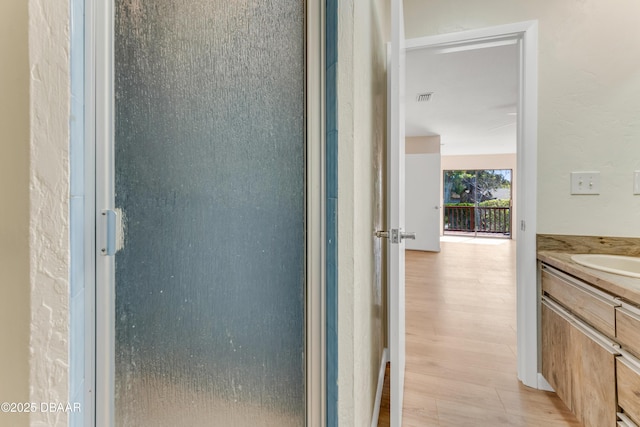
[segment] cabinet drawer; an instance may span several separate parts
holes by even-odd
[[[578,317],[582,319],[607,336],[615,337],[615,307],[620,304],[613,297],[547,265],[543,265],[542,274],[542,291],[553,299],[558,302]]]
[[[636,424],[640,424],[640,361],[632,359],[632,356],[622,356],[616,358],[616,368],[618,404],[626,415]]]
[[[624,349],[628,351],[637,357],[640,357],[640,310],[636,308],[623,303],[621,307],[616,308],[616,339]]]

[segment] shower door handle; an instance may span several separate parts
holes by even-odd
[[[116,231],[118,216],[115,210],[105,209],[101,211],[97,226],[99,230],[97,234],[98,244],[101,256],[113,256],[117,249]]]

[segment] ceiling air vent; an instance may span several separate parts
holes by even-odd
[[[434,92],[427,92],[425,93],[421,93],[417,95],[416,100],[418,102],[428,102],[431,100],[433,93]]]

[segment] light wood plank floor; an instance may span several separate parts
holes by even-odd
[[[408,427],[449,426],[541,426],[548,427],[581,425],[555,394],[526,388],[516,378],[516,332],[515,241],[506,240],[471,240],[462,243],[442,242],[442,251],[438,253],[406,251],[406,367],[403,426]],[[388,408],[381,410],[380,426],[388,425]]]

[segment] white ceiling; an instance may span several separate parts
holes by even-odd
[[[408,51],[406,57],[406,136],[418,136],[441,135],[441,155],[486,154],[516,153],[518,82],[518,45],[511,44],[494,47],[479,45],[472,48],[438,49],[433,48]],[[417,95],[426,92],[434,92],[429,102],[416,102]]]

